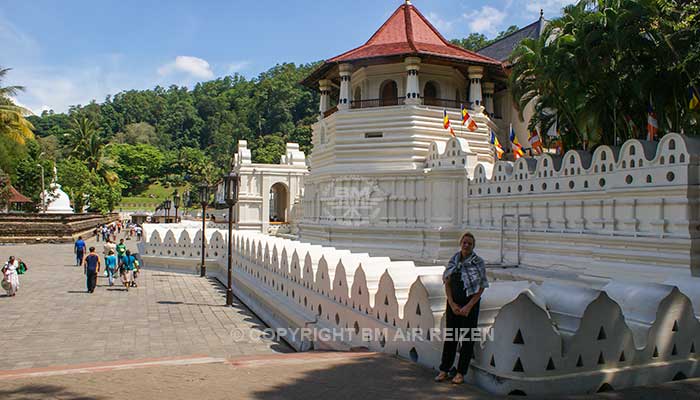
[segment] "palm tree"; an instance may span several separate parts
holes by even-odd
[[[83,161],[91,172],[96,172],[108,184],[113,185],[118,182],[118,176],[113,170],[113,161],[104,155],[104,149],[108,142],[101,136],[95,124],[91,119],[84,115],[73,116],[71,121],[72,127],[70,134],[71,157],[78,158]]]
[[[0,134],[19,144],[24,144],[27,139],[32,139],[34,136],[32,131],[34,128],[30,122],[25,119],[25,116],[31,114],[30,111],[13,103],[10,97],[15,95],[20,91],[25,89],[21,86],[12,86],[4,87],[0,86]],[[7,68],[0,68],[0,82],[11,69]]]

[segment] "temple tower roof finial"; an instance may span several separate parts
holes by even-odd
[[[411,0],[405,0],[405,4],[407,5],[411,5]]]

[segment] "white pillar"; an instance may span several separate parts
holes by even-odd
[[[339,66],[340,80],[340,90],[338,104],[338,109],[348,109],[350,106],[351,96],[350,92],[351,72],[352,66],[349,64],[342,64]]]
[[[320,98],[319,110],[321,114],[327,111],[330,107],[330,97],[331,81],[326,79],[319,80]]]
[[[483,76],[483,67],[479,66],[469,66],[468,71],[469,83],[470,81],[469,90],[469,100],[474,108],[479,105],[482,105],[482,96],[481,79]]]
[[[405,68],[407,72],[406,83],[405,104],[422,104],[422,100],[420,94],[419,72],[421,59],[417,57],[407,57],[405,60]]]
[[[493,118],[494,110],[494,104],[493,97],[495,90],[495,84],[492,82],[486,82],[482,84],[484,105],[485,109],[489,116],[489,117]]]

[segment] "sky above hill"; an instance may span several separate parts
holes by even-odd
[[[47,109],[63,113],[72,105],[89,103],[93,99],[101,103],[107,95],[130,89],[146,89],[174,84],[191,87],[198,82],[236,73],[252,78],[280,62],[306,63],[326,59],[363,44],[404,1],[400,0],[363,0],[339,1],[297,0],[293,1],[269,0],[244,1],[238,0],[171,0],[167,2],[136,0],[72,0],[61,2],[50,0],[3,0],[0,4],[0,67],[12,69],[0,85],[22,85],[27,89],[14,100],[37,113]],[[511,25],[524,26],[536,21],[542,8],[546,19],[560,16],[563,5],[572,4],[574,0],[413,0],[414,4],[447,39],[462,38],[473,32],[483,33],[490,39]]]

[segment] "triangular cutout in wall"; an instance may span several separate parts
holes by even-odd
[[[518,329],[513,341],[514,344],[524,344],[523,336],[522,335],[520,329]]]
[[[524,371],[520,358],[517,358],[517,359],[513,368],[513,372],[524,372]]]
[[[555,366],[551,357],[550,356],[546,369],[548,371],[555,370]]]
[[[599,331],[598,335],[597,340],[605,340],[607,337],[606,333],[603,326],[601,326],[599,330]]]

